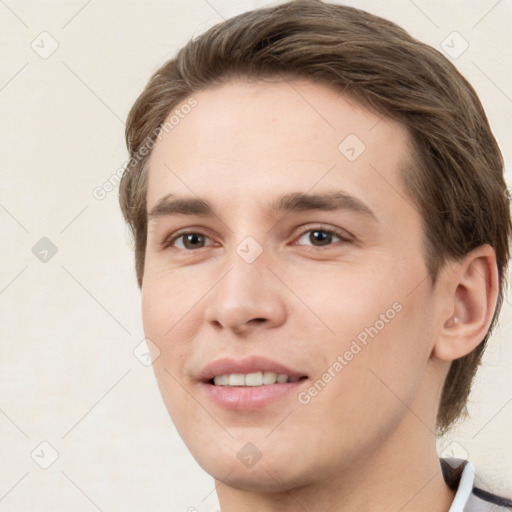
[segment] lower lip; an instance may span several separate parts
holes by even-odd
[[[309,379],[303,379],[297,382],[279,383],[269,385],[253,386],[218,386],[208,383],[203,383],[202,387],[209,399],[222,408],[230,410],[256,410],[266,406],[280,398],[297,395],[298,389]]]

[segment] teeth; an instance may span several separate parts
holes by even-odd
[[[215,386],[216,385],[229,385],[229,375],[223,375],[221,376],[216,376],[214,379]]]
[[[216,376],[214,378],[214,384],[217,386],[247,386],[251,387],[265,385],[271,385],[277,383],[297,382],[300,378],[298,377],[289,377],[284,374],[278,374],[274,372],[263,372],[257,372],[246,374],[231,374]]]
[[[229,377],[229,385],[232,386],[237,386],[244,385],[245,383],[245,376],[242,374],[230,374]]]
[[[268,385],[273,384],[277,382],[277,374],[273,372],[264,372],[263,375],[263,383],[264,385]]]
[[[246,374],[245,377],[245,385],[247,386],[261,386],[263,383],[263,376],[262,372],[256,372],[254,373]],[[243,381],[241,385],[244,385]],[[243,374],[242,377],[244,377]]]

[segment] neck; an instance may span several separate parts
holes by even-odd
[[[412,414],[408,414],[393,436],[376,449],[370,449],[356,461],[345,465],[341,461],[338,468],[327,468],[324,474],[307,475],[300,481],[288,481],[280,474],[277,480],[271,468],[259,467],[260,471],[264,477],[272,476],[273,492],[230,487],[229,482],[215,481],[222,512],[289,512],[304,511],[313,512],[319,510],[326,512],[368,512],[378,510],[382,512],[447,512],[455,495],[444,482],[435,444],[435,435]]]

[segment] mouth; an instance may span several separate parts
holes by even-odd
[[[263,408],[280,399],[280,403],[285,400],[297,395],[292,393],[308,379],[308,374],[287,367],[275,361],[260,357],[254,356],[243,360],[225,359],[216,360],[205,367],[198,377],[206,396],[216,405],[228,410],[247,411]]]

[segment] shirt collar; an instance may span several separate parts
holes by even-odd
[[[462,512],[467,511],[466,507],[469,501],[473,489],[475,478],[475,467],[471,462],[453,458],[444,459],[452,468],[456,468],[463,464],[464,465],[456,493],[451,506],[448,512]]]

